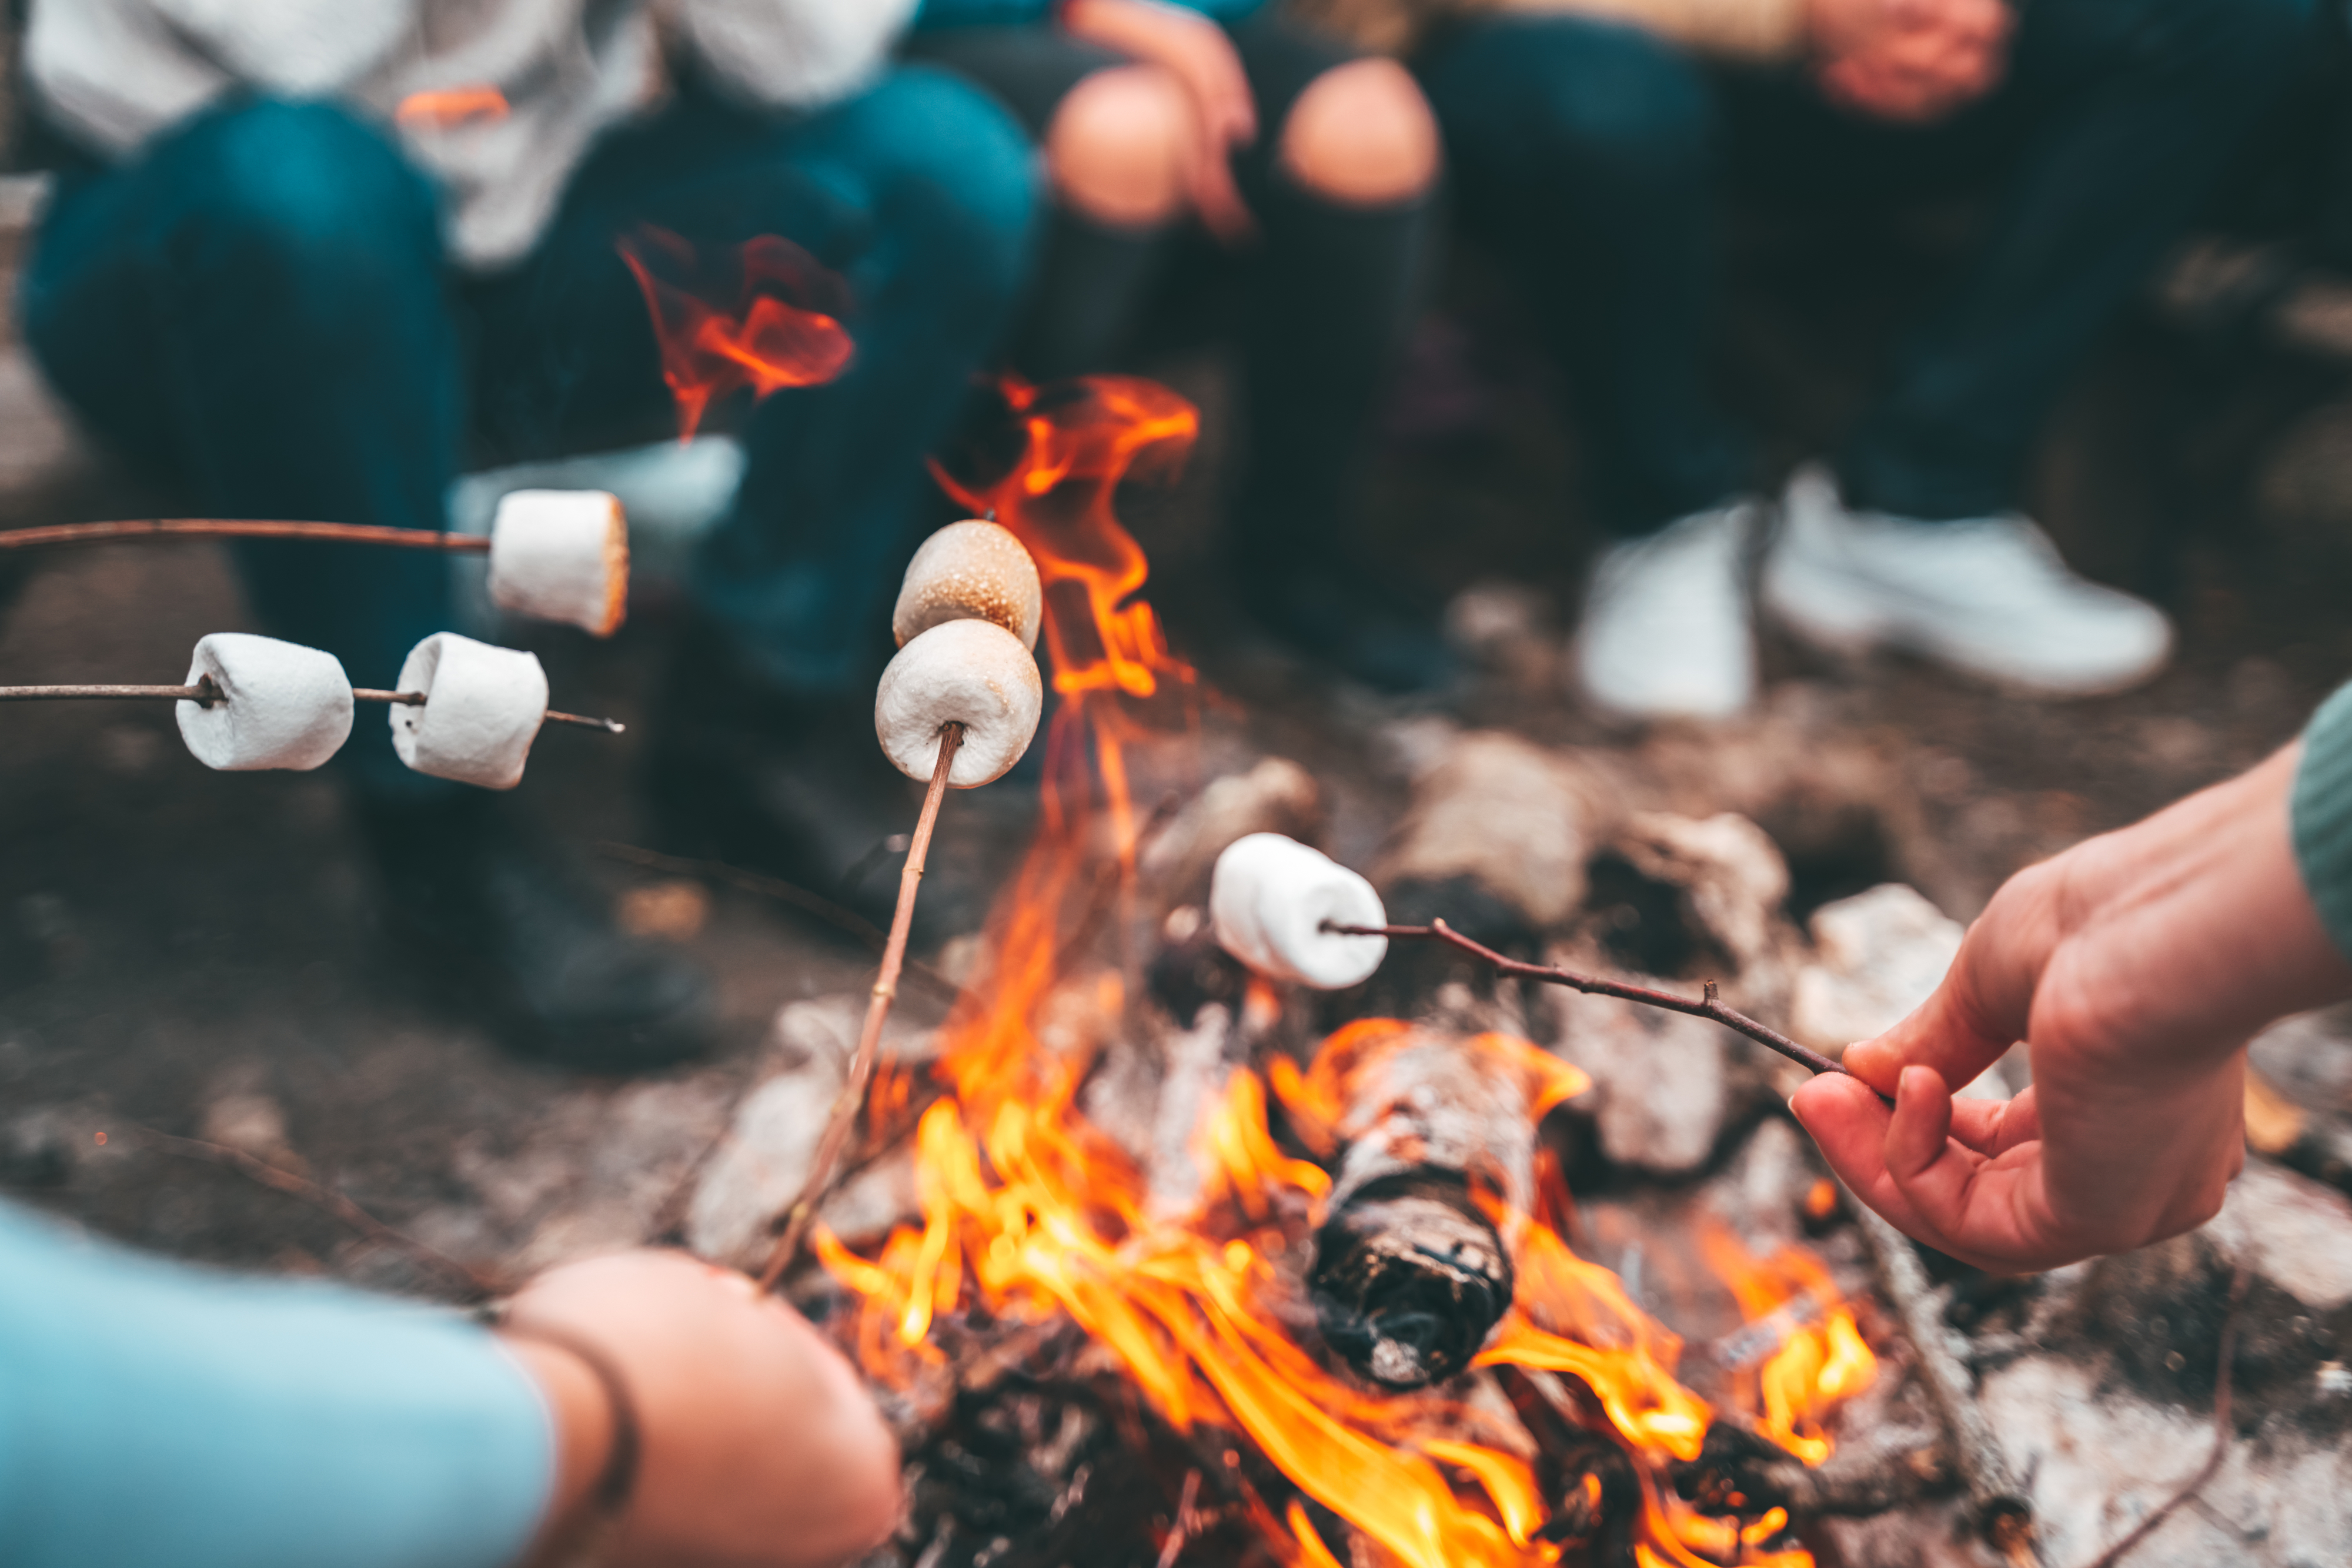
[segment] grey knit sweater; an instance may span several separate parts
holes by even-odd
[[[2292,797],[2292,829],[2295,853],[2303,876],[2325,925],[2340,950],[2352,956],[2352,684],[2347,684],[2323,704],[2306,727]]]
[[[665,96],[664,42],[696,59],[709,77],[749,103],[781,108],[816,107],[856,90],[879,70],[916,0],[37,0],[25,42],[28,78],[49,120],[103,156],[126,158],[163,130],[240,90],[296,99],[335,99],[396,127],[412,157],[446,190],[449,246],[462,266],[488,270],[520,258],[538,238],[572,173],[600,131],[649,110]],[[496,112],[447,116],[400,112],[435,92],[505,106]]]

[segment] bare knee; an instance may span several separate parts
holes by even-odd
[[[1378,206],[1408,200],[1430,189],[1439,164],[1439,136],[1432,111],[1408,71],[1391,60],[1369,57],[1335,68],[1317,78],[1296,100],[1283,126],[1279,149],[1282,167],[1301,187],[1334,202],[1354,206]]]
[[[1103,70],[1087,77],[1066,95],[1055,113],[1046,137],[1046,159],[1057,194],[1067,206],[1097,221],[1122,227],[1169,224],[1181,213],[1184,200],[1182,157],[1192,110],[1180,83],[1157,67],[1139,66]]]

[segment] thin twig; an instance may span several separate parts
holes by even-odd
[[[1715,1021],[1814,1072],[1855,1076],[1835,1061],[1721,1003],[1716,981],[1704,982],[1702,998],[1696,1000],[1663,990],[1512,959],[1460,933],[1440,918],[1426,926],[1360,926],[1326,921],[1321,929],[1341,935],[1442,941],[1490,965],[1501,975],[1622,999]]]
[[[142,699],[191,701],[208,708],[226,695],[209,674],[194,685],[179,685],[102,684],[0,686],[0,702],[79,699]],[[425,706],[429,699],[425,693],[367,688],[352,688],[353,701],[411,706]],[[609,734],[625,734],[625,725],[609,717],[583,716],[549,709],[543,715],[545,721],[596,729]]]
[[[2218,1471],[2226,1458],[2231,1435],[2232,1365],[2240,1308],[2251,1283],[2251,1271],[2242,1264],[2234,1272],[2220,1333],[2214,1407],[2214,1434],[2211,1450],[2200,1469],[2163,1503],[2144,1517],[2130,1532],[2089,1564],[2087,1568],[2112,1568],[2152,1533],[2175,1511],[2196,1496]]]
[[[1956,1471],[1968,1498],[1972,1524],[1985,1542],[2014,1563],[2041,1561],[2031,1504],[1975,1396],[1972,1375],[1950,1351],[1940,1309],[1923,1264],[1908,1239],[1848,1191],[1848,1206],[1874,1263],[1875,1271],[1913,1349],[1927,1400],[1944,1431]]]
[[[259,1184],[309,1204],[350,1226],[372,1241],[399,1250],[463,1285],[470,1299],[490,1299],[502,1289],[498,1281],[439,1250],[382,1222],[346,1196],[234,1147],[207,1141],[180,1137],[134,1124],[129,1128],[133,1136],[159,1152],[232,1169]]]
[[[602,841],[596,846],[598,852],[611,859],[672,874],[703,878],[782,901],[838,927],[879,954],[887,946],[887,934],[860,915],[798,884],[716,861],[674,856],[614,841]],[[910,958],[904,963],[904,974],[935,991],[942,1001],[952,1005],[961,995],[961,988],[932,967]]]
[[[0,549],[16,549],[165,538],[292,538],[432,549],[458,553],[488,553],[492,543],[488,537],[425,529],[311,521],[251,519],[169,518],[84,523],[0,531]]]
[[[951,721],[941,728],[940,747],[902,876],[892,925],[857,1047],[802,1191],[789,1210],[785,1226],[759,1280],[762,1291],[772,1290],[796,1255],[808,1226],[832,1183],[835,1172],[860,1115],[878,1057],[883,1029],[895,998],[921,877],[953,762],[964,737],[964,726]]]

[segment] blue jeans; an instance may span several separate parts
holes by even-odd
[[[1580,396],[1606,525],[1634,534],[1751,487],[1759,481],[1748,437],[1714,405],[1705,375],[1717,292],[1713,205],[1725,186],[1790,204],[1848,208],[1990,184],[2000,193],[1990,221],[1938,305],[1900,345],[1881,393],[1839,455],[1840,478],[1856,502],[1922,519],[1979,516],[2012,506],[2037,432],[2072,371],[2211,190],[2241,141],[2278,93],[2310,25],[2305,0],[2031,0],[2021,6],[2009,74],[1993,94],[1937,124],[1910,129],[1861,118],[1829,106],[1799,73],[1712,70],[1648,32],[1569,16],[1485,18],[1439,37],[1414,64],[1444,128],[1464,217],[1516,261]]]
[[[614,249],[615,236],[648,221],[714,247],[779,233],[845,277],[854,295],[852,368],[834,383],[771,396],[743,423],[749,467],[731,513],[707,541],[695,572],[698,599],[773,681],[817,693],[850,684],[929,489],[923,457],[946,434],[972,374],[1005,328],[1025,273],[1036,192],[1030,147],[1013,121],[980,93],[944,74],[912,67],[842,105],[797,118],[762,118],[693,96],[603,142],[578,172],[542,242],[518,267],[487,279],[455,275],[443,250],[436,193],[383,131],[329,104],[246,101],[192,120],[122,166],[66,178],[42,226],[23,288],[26,336],[52,381],[91,425],[131,455],[171,472],[207,515],[320,518],[428,529],[445,527],[445,498],[468,449],[517,459],[582,447],[659,419],[667,399],[644,300]],[[445,566],[430,553],[292,544],[243,544],[236,556],[257,615],[271,633],[336,653],[357,685],[389,685],[410,646],[448,622]],[[363,789],[392,796],[427,787],[396,763],[380,725],[362,724],[346,753]]]

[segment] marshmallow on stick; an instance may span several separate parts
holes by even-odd
[[[325,652],[257,635],[233,632],[206,635],[196,643],[185,685],[212,684],[222,695],[208,706],[188,699],[176,703],[177,725],[190,751],[207,767],[220,770],[314,769],[329,759],[348,738],[353,721],[353,689],[338,660]]]
[[[490,789],[511,789],[520,781],[529,751],[547,713],[549,685],[540,661],[532,653],[490,646],[448,632],[425,638],[408,656],[400,672],[399,690],[424,695],[421,706],[395,705],[390,711],[394,747],[402,760],[415,771]]]
[[[1241,837],[1221,853],[1213,872],[1210,907],[1215,938],[1227,952],[1261,975],[1320,989],[1340,989],[1363,982],[1378,968],[1388,948],[1384,936],[1343,935],[1321,929],[1325,923],[1373,927],[1388,924],[1382,904],[1369,881],[1313,849],[1279,834],[1262,832]]]
[[[1015,634],[987,620],[949,620],[920,633],[906,644],[885,669],[877,690],[877,734],[890,760],[909,778],[927,783],[936,765],[941,730],[950,722],[964,726],[964,737],[950,768],[950,787],[972,789],[997,779],[1021,758],[1034,737],[1042,710],[1043,683],[1035,661]]]
[[[918,550],[907,570],[893,614],[893,632],[900,647],[933,627],[956,620],[973,619],[993,622],[1018,637],[1025,649],[1034,652],[1043,609],[1041,579],[1031,554],[1009,530],[993,522],[971,519],[950,524],[929,538]]]
[[[516,490],[499,499],[490,538],[488,588],[494,602],[507,611],[575,625],[599,637],[608,636],[621,624],[626,610],[629,557],[625,517],[617,498],[605,491]]]

